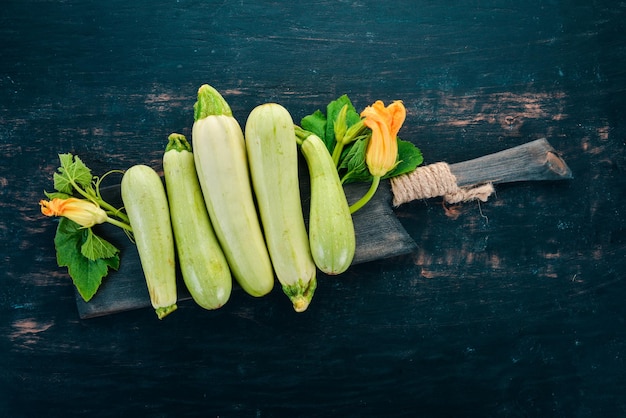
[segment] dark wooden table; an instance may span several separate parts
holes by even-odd
[[[622,2],[576,1],[347,2],[191,1],[63,1],[5,0],[0,15],[0,241],[3,268],[0,277],[0,415],[8,417],[70,416],[231,417],[534,416],[581,417],[626,415],[626,258],[626,117],[626,5]],[[222,90],[241,123],[255,105],[274,100],[286,106],[297,120],[346,92],[360,109],[376,100],[403,100],[409,113],[400,135],[420,146],[427,162],[457,162],[546,137],[571,167],[575,179],[564,182],[523,183],[500,186],[489,201],[444,208],[439,200],[416,201],[395,211],[419,247],[412,255],[359,265],[340,278],[321,277],[314,303],[305,314],[294,314],[278,286],[270,296],[254,300],[236,289],[229,303],[219,311],[204,311],[188,301],[163,322],[149,308],[85,321],[78,318],[72,283],[64,269],[57,268],[53,243],[56,221],[41,216],[37,202],[51,186],[58,153],[74,152],[98,173],[143,162],[159,169],[166,136],[174,130],[189,135],[196,89],[204,82]]]

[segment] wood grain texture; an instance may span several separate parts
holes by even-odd
[[[551,180],[558,180],[571,179],[573,175],[566,162],[561,158],[550,144],[544,139],[539,139],[534,141],[468,161],[450,165],[450,170],[455,177],[459,186],[469,186],[486,183],[508,183],[524,181]]]
[[[82,1],[6,0],[0,15],[0,256],[0,416],[151,416],[292,417],[537,416],[580,417],[625,415],[626,283],[626,100],[625,5],[621,2],[563,0],[518,2],[489,0],[453,2],[401,1],[395,2],[314,0],[306,2],[188,0]],[[257,104],[274,100],[289,109],[296,121],[345,93],[359,110],[377,100],[404,100],[408,117],[399,135],[420,147],[427,163],[466,161],[546,137],[575,174],[571,181],[501,184],[489,201],[444,206],[439,199],[413,201],[393,211],[417,247],[408,255],[355,265],[344,277],[320,279],[314,302],[304,314],[295,314],[280,289],[258,300],[237,292],[223,309],[208,312],[187,301],[163,322],[149,308],[80,321],[71,278],[56,263],[53,241],[57,221],[41,216],[37,202],[51,186],[59,152],[75,152],[98,174],[140,163],[158,167],[168,134],[178,131],[189,136],[196,89],[205,82],[223,91],[240,124]]]

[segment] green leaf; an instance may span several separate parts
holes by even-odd
[[[339,169],[347,171],[342,176],[342,182],[345,184],[353,182],[368,182],[372,180],[371,174],[370,174],[365,161],[365,157],[367,141],[360,138],[352,145],[340,164]],[[418,166],[423,163],[423,157],[420,150],[411,142],[402,140],[398,138],[398,163],[395,168],[386,174],[383,178],[390,178],[413,171]]]
[[[352,144],[343,158],[340,163],[339,169],[341,170],[345,169],[346,173],[342,177],[342,183],[346,184],[348,183],[360,181],[370,181],[372,177],[367,167],[365,160],[365,154],[368,141],[365,139],[359,139]]]
[[[361,120],[361,117],[354,107],[348,96],[344,94],[337,99],[329,103],[326,108],[327,114],[325,115],[320,110],[316,110],[313,114],[306,116],[301,120],[301,127],[305,130],[317,135],[325,144],[331,155],[336,143],[334,131],[334,127],[337,117],[345,105],[348,106],[346,114],[346,127],[349,128]]]
[[[54,188],[60,192],[66,194],[72,194],[73,190],[73,186],[70,181],[68,177],[59,173],[53,173]]]
[[[301,121],[301,128],[312,133],[319,137],[320,139],[324,140],[326,129],[326,125],[327,121],[325,115],[319,110],[317,110],[312,114],[304,117]]]
[[[327,105],[325,116],[319,109],[301,120],[301,127],[305,130],[315,134],[322,139],[331,154],[335,147],[334,124],[343,107],[347,104],[346,121],[347,129],[361,121],[361,117],[354,107],[348,96],[344,94]],[[368,135],[363,135],[353,143],[348,145],[343,149],[338,167],[343,183],[347,183],[360,181],[367,182],[373,180],[365,162],[365,155]],[[398,139],[398,164],[388,173],[383,177],[388,178],[411,172],[424,161],[420,150],[410,142]],[[355,135],[362,133],[358,131]]]
[[[93,176],[90,169],[86,166],[78,156],[74,156],[70,153],[65,154],[59,154],[59,157],[61,165],[53,176],[54,182],[54,186],[56,190],[63,193],[72,194],[74,187],[72,183],[75,183],[83,188],[87,188],[91,187]]]
[[[347,118],[347,124],[348,128],[353,125],[362,120],[360,115],[352,105],[348,110],[348,112],[346,116]]]
[[[325,137],[323,139],[328,149],[332,153],[335,143],[334,124],[339,114],[344,106],[348,105],[348,110],[346,114],[346,125],[348,128],[359,120],[360,118],[348,96],[345,94],[328,104],[326,118],[327,122],[326,125]]]
[[[104,259],[113,257],[118,254],[119,250],[114,245],[93,233],[93,232],[89,227],[86,240],[81,247],[81,254],[91,260],[96,260],[102,258]]]
[[[73,154],[69,153],[64,153],[66,154],[60,154],[58,155],[61,165],[61,167],[69,167],[73,162]]]
[[[107,275],[109,268],[117,270],[119,267],[119,255],[91,260],[84,255],[81,250],[87,240],[91,231],[87,229],[82,228],[74,222],[66,218],[61,218],[59,223],[54,241],[57,255],[57,262],[60,267],[67,267],[70,275],[77,289],[81,296],[85,301],[89,301],[97,291],[101,284],[102,278]]]
[[[49,199],[47,200],[51,200],[55,198],[66,199],[72,196],[66,193],[56,192],[48,192],[44,191],[45,196]]]
[[[411,172],[424,161],[421,151],[411,142],[402,140],[398,138],[398,156],[399,162],[394,169],[387,173],[383,178],[389,178]]]

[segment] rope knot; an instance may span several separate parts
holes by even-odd
[[[419,167],[410,173],[391,178],[391,185],[394,197],[393,204],[396,207],[408,202],[419,199],[425,199],[442,196],[446,202],[451,204],[468,201],[476,200],[487,201],[489,196],[494,192],[494,188],[491,183],[476,185],[465,187],[459,187],[455,176],[451,172],[448,164],[444,162],[437,163]]]

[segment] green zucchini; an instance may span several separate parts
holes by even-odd
[[[198,99],[194,107],[194,122],[192,130],[192,139],[194,159],[199,180],[211,221],[234,277],[243,289],[249,294],[256,297],[263,296],[272,290],[274,283],[274,274],[254,203],[243,133],[224,98],[213,88],[204,84],[198,91]]]
[[[354,257],[356,246],[356,240],[353,222],[348,203],[336,168],[331,156],[322,140],[315,135],[309,135],[301,144],[301,151],[305,158],[309,169],[311,194],[309,218],[309,237],[311,252],[316,265],[322,272],[331,275],[339,274],[347,270],[351,264]]]
[[[230,297],[232,285],[232,277],[225,257],[217,239],[209,218],[197,176],[191,146],[183,135],[171,133],[163,158],[163,167],[171,220],[178,259],[183,280],[193,299],[198,305],[206,309],[216,309],[224,305]]]
[[[307,309],[316,287],[316,267],[312,258],[301,203],[298,172],[298,152],[293,121],[288,111],[277,103],[268,103],[256,107],[250,114],[245,125],[245,140],[252,181],[267,245],[275,273],[285,293],[291,299],[295,311],[301,312]]]
[[[163,184],[158,174],[151,168],[145,165],[135,165],[126,170],[121,180],[121,192],[123,203],[131,225],[152,304],[160,320],[177,309],[177,298],[174,243],[167,198]]]

